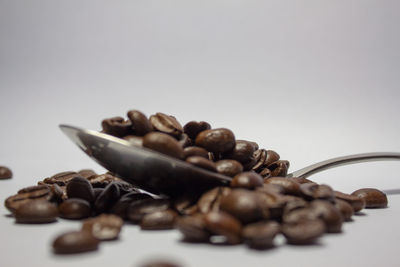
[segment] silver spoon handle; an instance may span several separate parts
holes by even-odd
[[[317,163],[293,172],[287,175],[287,177],[301,177],[305,178],[310,176],[316,173],[332,168],[340,166],[364,162],[377,161],[400,160],[400,153],[392,152],[378,152],[374,153],[369,153],[357,154],[340,157],[334,158]]]

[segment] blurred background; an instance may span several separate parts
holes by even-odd
[[[262,147],[275,150],[285,159],[291,161],[291,171],[328,158],[356,153],[380,151],[400,151],[399,130],[400,38],[398,29],[400,2],[395,0],[307,1],[262,1],[216,0],[190,1],[184,0],[162,1],[106,1],[102,0],[68,1],[39,0],[31,1],[0,0],[0,163],[14,169],[15,179],[5,184],[11,189],[36,183],[36,181],[60,171],[92,168],[99,172],[105,171],[81,152],[58,129],[58,124],[65,123],[91,129],[100,129],[101,119],[118,115],[125,116],[128,109],[137,109],[149,115],[159,111],[173,115],[183,124],[191,120],[206,120],[214,127],[226,127],[232,129],[237,138],[255,141]],[[319,174],[314,179],[349,193],[361,187],[398,188],[397,174],[400,170],[400,162],[380,162],[344,167]]]

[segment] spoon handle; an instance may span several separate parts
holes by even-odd
[[[346,165],[364,162],[377,161],[400,160],[400,153],[392,152],[377,152],[375,153],[367,153],[357,154],[340,157],[334,158],[317,163],[313,164],[309,166],[293,172],[287,175],[287,177],[301,177],[305,178],[322,171],[336,167]]]

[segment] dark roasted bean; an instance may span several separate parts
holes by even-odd
[[[153,128],[150,122],[147,118],[142,112],[135,110],[129,110],[127,114],[128,117],[131,122],[135,135],[140,136],[142,136],[153,130]]]
[[[202,147],[211,152],[222,153],[229,152],[234,149],[235,145],[235,137],[232,131],[228,129],[224,128],[219,128],[213,129],[203,131],[198,134],[195,141],[196,145]]]
[[[25,203],[19,206],[16,210],[14,215],[17,223],[34,223],[32,224],[41,223],[48,223],[56,221],[56,217],[58,216],[58,210],[56,205],[47,201],[48,200],[39,199],[37,200],[33,200]]]
[[[204,193],[200,198],[197,203],[198,208],[200,212],[204,213],[208,213],[209,211],[216,210],[219,208],[216,204],[217,200],[221,193],[221,188],[219,187],[215,188],[214,188]]]
[[[363,199],[366,203],[365,207],[368,208],[386,208],[388,203],[387,197],[385,193],[377,189],[373,188],[365,188],[354,191],[351,195],[353,195]]]
[[[149,194],[132,192],[121,197],[114,205],[111,209],[111,213],[115,214],[124,219],[128,219],[128,209],[131,203],[135,202],[136,201],[140,201],[146,199],[150,199],[152,198]]]
[[[263,185],[263,179],[261,176],[254,172],[243,172],[241,173],[236,175],[231,181],[231,187],[237,187],[250,189],[254,189],[257,187],[262,187]]]
[[[86,231],[92,234],[96,239],[101,240],[114,240],[118,238],[120,232],[123,225],[123,220],[118,216],[110,214],[102,214],[102,215],[92,218],[85,220],[82,225],[82,231]]]
[[[93,203],[94,201],[94,193],[93,188],[90,182],[86,179],[82,177],[78,176],[70,180],[66,187],[66,191],[68,198],[78,198],[83,199],[89,202],[89,203]]]
[[[192,156],[198,156],[203,157],[207,159],[208,159],[208,151],[203,148],[195,146],[192,146],[184,148],[183,153],[184,153],[184,157],[185,159]]]
[[[12,172],[9,168],[4,166],[0,166],[0,179],[8,179],[12,178]]]
[[[280,158],[279,154],[272,150],[258,149],[260,150],[256,150],[253,155],[256,161],[256,163],[253,167],[253,170],[258,171],[261,169],[270,165],[274,162],[278,161]]]
[[[79,171],[78,170],[78,175],[82,176],[84,178],[88,179],[92,177],[97,175],[96,172],[92,171],[94,170],[88,169],[83,169]]]
[[[79,175],[78,173],[70,171],[68,171],[64,172],[58,173],[50,177],[43,180],[43,183],[48,184],[53,184],[55,183],[61,186],[65,186],[69,181]]]
[[[171,135],[175,137],[179,137],[182,133],[183,129],[181,125],[176,119],[175,117],[167,115],[163,113],[157,113],[154,115],[150,116],[150,121],[154,129],[161,132]]]
[[[292,224],[284,224],[282,227],[282,233],[286,238],[288,243],[298,245],[311,244],[315,242],[320,236],[322,236],[325,231],[325,225],[322,220],[316,219],[318,220],[308,220],[302,221],[298,223]]]
[[[326,231],[330,233],[337,233],[341,232],[342,222],[343,224],[343,218],[340,212],[334,205],[327,201],[319,200],[315,200],[311,202],[310,206],[320,219],[322,219],[325,223],[326,227]]]
[[[125,118],[119,117],[115,117],[111,118],[102,120],[102,124],[103,132],[117,137],[122,137],[133,133],[131,121],[127,121],[123,119]]]
[[[269,248],[273,246],[273,241],[275,237],[280,231],[280,225],[276,222],[271,221],[267,222],[260,222],[249,224],[243,227],[242,236],[244,240],[250,247],[258,249],[262,249]]]
[[[157,260],[153,261],[147,262],[139,266],[142,267],[181,267],[181,265],[177,264],[177,263],[165,260]]]
[[[197,156],[191,156],[186,159],[186,163],[187,162],[198,167],[214,172],[218,171],[216,169],[215,163],[203,157]]]
[[[46,200],[50,200],[53,199],[53,195],[51,189],[46,185],[40,185],[36,186],[32,186],[24,188],[20,190],[19,190],[17,194],[9,197],[5,200],[5,205],[8,210],[13,213],[22,205],[33,200],[40,199]]]
[[[326,185],[319,185],[315,183],[305,183],[300,185],[300,190],[303,197],[308,200],[320,199],[329,200],[333,200],[334,196],[334,192],[330,186]]]
[[[206,228],[205,225],[204,216],[202,215],[195,215],[193,216],[186,216],[177,218],[175,225],[176,228],[183,234],[184,238],[185,241],[194,242],[206,242],[208,241],[211,234],[210,233]]]
[[[251,142],[243,140],[236,140],[236,143],[234,148],[231,152],[227,153],[224,157],[236,160],[242,163],[245,163],[250,161],[252,157],[255,150],[254,151],[254,146]]]
[[[93,188],[104,188],[111,183],[115,181],[121,181],[121,179],[109,173],[105,173],[105,174],[98,175],[88,178],[89,182],[92,184]]]
[[[289,167],[289,161],[283,160],[279,160],[275,162],[269,165],[268,164],[268,169],[270,169],[272,178],[273,177],[276,176],[281,177],[285,177],[287,174]]]
[[[134,223],[139,223],[146,214],[152,213],[158,211],[166,210],[170,208],[171,204],[169,200],[167,199],[144,199],[146,200],[136,201],[132,203],[131,203],[128,209],[128,218]]]
[[[245,224],[253,222],[264,219],[268,219],[270,215],[269,210],[267,204],[260,195],[260,194],[255,192],[244,189],[234,189],[229,193],[221,198],[220,209],[229,213],[238,219]]]
[[[179,145],[180,144],[182,148],[185,148],[192,145],[193,140],[189,138],[187,134],[183,133],[179,136],[178,141]]]
[[[338,191],[334,191],[335,196],[337,199],[341,199],[348,202],[353,208],[354,212],[358,212],[364,208],[365,208],[365,201],[364,199],[357,196],[352,195],[343,193]]]
[[[143,139],[143,146],[145,147],[156,151],[176,158],[182,159],[183,157],[183,149],[176,139],[164,133],[156,132],[152,132],[147,134],[146,134]]]
[[[171,209],[167,209],[167,210],[158,211],[144,215],[144,216],[141,221],[140,225],[141,229],[146,230],[162,230],[173,229],[175,220],[178,215],[175,211]]]
[[[299,195],[300,193],[300,184],[290,179],[282,177],[269,177],[271,178],[264,179],[264,183],[269,184],[273,184],[281,186],[285,191],[283,192],[286,194],[295,195]]]
[[[183,128],[184,132],[192,139],[194,140],[200,132],[211,129],[211,127],[209,123],[202,121],[199,122],[195,121],[189,121]]]
[[[243,172],[243,167],[241,163],[235,160],[232,160],[228,159],[226,160],[220,160],[215,163],[216,165],[217,172],[224,175],[231,177],[233,177],[238,174],[242,172]]]
[[[83,199],[79,198],[69,198],[59,205],[60,218],[61,217],[67,219],[80,219],[90,217],[92,212],[91,207],[89,202]]]
[[[94,205],[96,212],[106,212],[117,202],[120,197],[120,191],[118,185],[113,182],[108,185],[104,190],[97,198],[95,201]]]
[[[263,168],[265,169],[261,169],[259,172],[259,173],[263,178],[267,178],[271,177],[271,171],[267,168]]]
[[[229,214],[225,212],[208,212],[204,217],[206,229],[207,229],[212,233],[226,237],[227,244],[237,244],[241,242],[241,236],[240,238],[241,230],[241,224],[236,218]]]
[[[335,204],[334,204],[336,208],[338,208],[341,213],[344,220],[345,221],[350,221],[352,216],[354,213],[354,211],[351,205],[346,201],[339,199],[335,199]]]
[[[86,231],[76,231],[72,232],[69,232],[61,235],[54,240],[52,245],[53,249],[56,254],[68,254],[79,253],[97,250],[100,241],[93,236],[90,232]]]

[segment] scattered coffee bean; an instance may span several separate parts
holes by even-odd
[[[177,218],[175,225],[176,228],[183,234],[184,238],[185,241],[192,242],[208,242],[211,235],[211,233],[206,229],[204,217],[203,215],[196,215],[194,216],[186,216]]]
[[[82,225],[82,231],[86,231],[88,232],[97,239],[102,241],[107,240],[113,240],[118,239],[123,224],[123,220],[118,216],[110,214],[102,214],[102,215],[92,218],[85,220]]]
[[[365,206],[366,204],[364,199],[357,196],[352,195],[343,193],[338,191],[334,191],[335,197],[335,198],[343,200],[348,202],[352,207],[354,211],[354,212],[358,212],[362,210]]]
[[[158,260],[157,261],[153,261],[145,263],[139,266],[142,267],[180,267],[182,266],[174,262],[162,260],[163,261]]]
[[[25,203],[19,206],[16,210],[14,215],[17,223],[37,224],[38,223],[50,223],[56,221],[58,214],[58,210],[56,205],[47,201],[48,200],[39,199],[37,200],[33,200]]]
[[[353,195],[363,199],[365,202],[365,207],[368,208],[386,208],[388,203],[388,201],[385,193],[377,189],[371,188],[364,188],[355,191],[350,195]]]
[[[170,201],[167,199],[146,199],[144,200],[138,201],[131,203],[131,204],[128,209],[128,218],[134,223],[139,223],[147,213],[148,214],[158,211],[160,211],[167,210],[171,205]]]
[[[93,236],[90,232],[86,231],[75,231],[71,232],[65,233],[61,235],[54,240],[52,245],[53,247],[54,253],[59,254],[68,254],[79,253],[97,250],[100,241]]]
[[[12,178],[12,172],[9,168],[4,166],[0,166],[0,179],[8,179]]]
[[[61,217],[67,219],[82,219],[91,216],[92,212],[91,207],[89,202],[83,199],[77,198],[69,198],[59,205],[60,218]]]
[[[175,211],[171,209],[166,209],[168,210],[164,210],[158,211],[144,215],[144,216],[141,221],[140,225],[141,229],[146,230],[162,230],[173,229],[175,220],[178,215]]]
[[[17,194],[9,197],[5,200],[5,205],[8,210],[13,213],[22,205],[33,200],[37,199],[41,199],[49,201],[53,199],[53,195],[52,192],[47,185],[40,185],[36,186],[32,186],[24,188],[20,190],[19,190]]]

